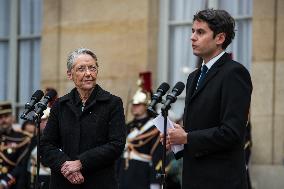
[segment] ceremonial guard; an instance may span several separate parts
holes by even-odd
[[[148,72],[144,73],[141,73],[138,82],[139,88],[134,95],[131,102],[131,112],[134,118],[131,122],[127,124],[127,130],[128,134],[125,149],[122,160],[120,164],[119,173],[119,188],[122,189],[156,189],[160,188],[160,184],[158,179],[155,177],[161,168],[162,146],[159,140],[159,133],[156,127],[152,124],[152,119],[147,113],[147,106],[150,101],[151,97],[151,74]]]
[[[23,175],[26,170],[24,161],[26,154],[27,156],[28,149],[30,142],[31,137],[20,131],[15,131],[12,127],[13,122],[12,109],[11,103],[7,102],[0,102],[0,134],[1,138],[0,155],[0,189],[6,188],[15,189],[21,188],[20,186],[21,182],[18,182],[19,178]]]

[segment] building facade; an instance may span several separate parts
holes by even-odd
[[[198,10],[206,8],[223,8],[233,15],[237,22],[236,38],[232,44],[228,47],[227,52],[232,53],[233,58],[244,64],[251,73],[253,84],[251,111],[252,134],[253,144],[251,162],[251,170],[253,185],[257,188],[284,188],[284,136],[284,86],[282,82],[284,78],[284,38],[282,34],[284,30],[284,1],[280,0],[198,0],[86,0],[77,1],[73,0],[0,0],[0,6],[0,43],[0,78],[0,85],[6,92],[0,92],[0,98],[13,101],[19,113],[22,109],[24,103],[28,101],[32,92],[39,88],[53,87],[62,95],[68,92],[73,86],[66,76],[66,60],[68,53],[79,47],[85,47],[94,50],[98,56],[99,70],[98,83],[108,90],[122,98],[126,110],[130,98],[136,90],[136,83],[139,72],[151,71],[154,91],[160,83],[167,82],[172,86],[178,81],[186,82],[187,75],[198,66],[198,59],[192,55],[190,40],[192,17]],[[183,102],[185,94],[183,93],[173,107],[176,117],[180,117],[183,111]],[[11,10],[20,10],[16,16]],[[7,14],[11,22],[6,23]],[[16,75],[12,70],[17,70]],[[29,25],[34,26],[27,29]],[[15,23],[15,19],[20,21]]]

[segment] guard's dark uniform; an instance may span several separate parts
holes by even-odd
[[[22,187],[18,186],[17,185],[21,183],[16,181],[24,174],[25,170],[26,172],[25,162],[21,161],[24,159],[28,152],[28,147],[30,143],[30,136],[29,136],[22,132],[11,129],[9,133],[7,134],[2,134],[1,136],[0,155],[0,177],[1,181],[3,184],[7,184],[11,189],[20,188]]]
[[[159,132],[156,128],[152,123],[149,117],[139,120],[134,120],[127,125],[128,133],[125,152],[124,152],[122,161],[120,165],[119,176],[119,182],[120,189],[149,189],[151,183],[160,183],[158,179],[156,179],[156,174],[161,171],[162,146],[159,140]]]

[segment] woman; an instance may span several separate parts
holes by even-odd
[[[124,148],[126,135],[122,101],[119,97],[115,96],[104,90],[96,83],[98,71],[98,64],[96,55],[90,49],[77,49],[69,55],[67,62],[67,77],[74,82],[75,88],[71,92],[57,100],[53,105],[48,122],[41,139],[41,155],[43,164],[51,168],[51,173],[50,188],[55,189],[62,189],[66,188],[71,189],[75,188],[86,189],[114,189],[118,187],[116,181],[114,164],[116,159],[120,156]]]

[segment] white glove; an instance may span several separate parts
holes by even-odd
[[[150,189],[160,189],[160,184],[154,183],[152,184],[150,184]]]

